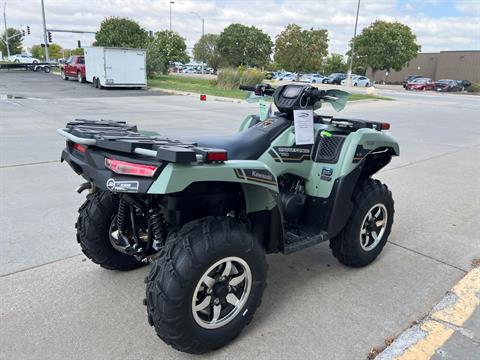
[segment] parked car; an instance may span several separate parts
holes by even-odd
[[[291,73],[287,75],[282,78],[283,81],[296,81],[298,76],[296,73]]]
[[[75,78],[81,83],[85,81],[86,76],[85,69],[85,59],[83,55],[76,55],[70,57],[66,60],[64,64],[61,68],[61,76],[63,80],[68,80],[70,77]]]
[[[284,80],[285,77],[288,77],[293,74],[289,72],[282,72],[277,75],[275,79],[278,80]]]
[[[357,75],[353,75],[352,78],[352,85],[354,86],[358,86],[369,87],[371,84],[371,82],[369,78],[365,76]],[[346,80],[348,79],[345,79],[341,81],[341,85],[346,85]]]
[[[322,83],[331,84],[335,84],[340,85],[343,79],[344,80],[346,78],[346,74],[342,73],[335,73],[331,74],[322,81]]]
[[[470,81],[466,80],[456,80],[461,84],[463,88],[462,90],[464,90],[472,85],[472,83]]]
[[[405,88],[407,90],[434,90],[435,88],[435,83],[429,78],[417,78],[407,83],[407,84]]]
[[[435,90],[441,92],[446,92],[463,91],[464,87],[462,83],[460,81],[448,79],[442,79],[435,82]]]
[[[307,74],[303,75],[300,79],[300,81],[302,81],[310,83],[322,83],[323,79],[326,77],[321,74],[315,73],[311,74]]]
[[[31,64],[31,63],[35,64],[40,62],[40,60],[29,55],[25,54],[18,54],[8,57],[8,60],[17,63],[24,63]]]
[[[415,79],[420,78],[424,78],[424,76],[420,75],[409,75],[403,80],[402,84],[405,89],[406,87],[406,85],[410,82],[411,82]]]

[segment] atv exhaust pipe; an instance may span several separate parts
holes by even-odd
[[[92,185],[90,182],[86,182],[77,187],[76,192],[80,194],[85,190],[87,189],[91,190],[92,189]]]

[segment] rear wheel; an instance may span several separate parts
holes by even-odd
[[[394,214],[394,204],[391,193],[387,187],[378,180],[368,179],[360,184],[355,191],[353,198],[354,207],[347,224],[338,236],[330,240],[330,246],[335,257],[342,263],[351,267],[360,267],[365,266],[373,262],[380,253],[386,243],[392,227]]]
[[[82,72],[77,72],[77,80],[79,83],[83,83],[84,81],[83,77],[81,73]]]
[[[115,250],[110,240],[110,235],[111,225],[118,210],[118,198],[110,192],[105,191],[89,194],[84,204],[80,207],[78,220],[76,224],[77,232],[77,240],[81,247],[84,254],[95,263],[106,269],[125,271],[134,269],[144,265],[135,258]]]
[[[260,303],[266,282],[267,267],[264,250],[243,224],[227,217],[223,218],[208,217],[185,224],[179,232],[170,235],[164,250],[152,266],[147,278],[146,301],[149,325],[154,326],[158,336],[168,344],[178,350],[195,354],[199,354],[222,347],[236,337],[251,320]]]

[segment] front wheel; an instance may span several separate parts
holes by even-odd
[[[147,279],[146,300],[148,320],[162,340],[178,350],[194,354],[199,354],[222,347],[236,337],[251,320],[260,303],[266,282],[267,265],[264,250],[244,224],[228,217],[222,218],[209,217],[187,223],[179,232],[170,235],[165,249],[153,264]]]
[[[61,73],[61,78],[64,80],[68,80],[68,77],[66,75],[64,70],[62,68]]]
[[[394,211],[394,202],[391,193],[387,187],[378,180],[368,179],[360,184],[356,189],[353,195],[353,210],[347,223],[341,233],[336,237],[330,240],[330,246],[335,257],[343,264],[352,267],[360,267],[368,265],[375,260],[382,250],[387,241],[393,223]]]

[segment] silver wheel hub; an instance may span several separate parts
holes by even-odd
[[[378,203],[370,208],[370,209],[366,214],[362,223],[360,234],[360,243],[363,250],[367,251],[371,251],[379,244],[383,237],[386,230],[387,223],[388,219],[388,213],[386,208],[384,204]]]
[[[192,313],[197,324],[204,328],[211,329],[219,328],[227,324],[231,321],[239,314],[246,302],[249,296],[252,284],[252,277],[249,265],[242,259],[238,257],[228,257],[218,261],[207,269],[199,281],[194,291],[192,301]]]

